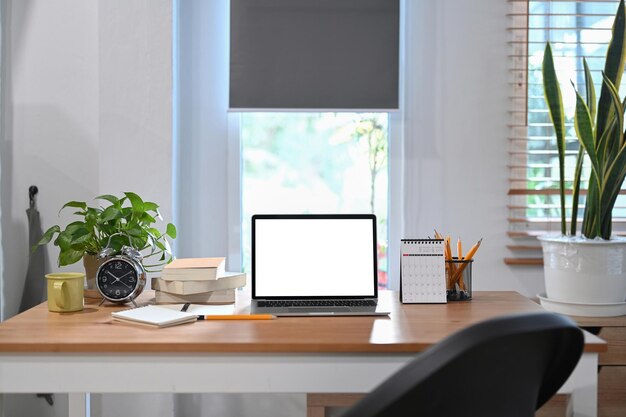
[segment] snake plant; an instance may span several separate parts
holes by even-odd
[[[626,104],[626,98],[620,99],[618,90],[620,85],[626,59],[626,15],[624,0],[621,0],[615,16],[602,75],[602,84],[600,96],[597,102],[593,79],[585,57],[583,61],[585,84],[582,93],[576,90],[576,102],[574,114],[574,125],[579,145],[572,188],[572,214],[569,234],[575,236],[577,232],[577,218],[581,176],[584,157],[588,158],[591,166],[581,232],[584,237],[591,239],[599,237],[606,240],[611,239],[612,227],[612,212],[626,174],[626,148],[624,126],[624,116]],[[558,154],[561,220],[561,234],[567,235],[565,208],[565,115],[561,92],[555,69],[551,46],[548,41],[545,48],[542,68],[544,93],[556,137]]]

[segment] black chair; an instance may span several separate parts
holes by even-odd
[[[558,391],[574,369],[582,354],[585,336],[572,319],[546,311],[511,315],[486,320],[455,333],[422,353],[351,407],[346,410],[342,417],[417,417],[530,417]]]

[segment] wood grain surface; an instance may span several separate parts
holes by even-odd
[[[162,329],[114,322],[111,317],[111,312],[131,307],[104,303],[101,307],[95,302],[85,305],[84,311],[73,313],[54,313],[48,311],[47,304],[43,303],[0,324],[0,352],[108,352],[217,352],[226,353],[245,352],[268,353],[276,352],[357,353],[410,353],[423,351],[452,333],[479,321],[505,314],[519,312],[540,311],[544,309],[531,300],[515,292],[474,292],[472,300],[445,304],[400,304],[397,292],[380,291],[380,302],[392,312],[388,317],[282,317],[275,320],[220,320],[201,321]],[[598,337],[587,335],[586,351],[606,351],[606,344]],[[249,292],[237,291],[237,313],[246,313],[249,309]],[[138,300],[141,305],[153,303],[154,291],[145,291]]]

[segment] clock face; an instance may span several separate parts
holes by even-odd
[[[114,258],[107,261],[100,266],[97,276],[97,284],[100,291],[107,299],[114,301],[121,301],[136,297],[143,287],[142,276],[139,275],[137,269],[131,261],[121,258]]]

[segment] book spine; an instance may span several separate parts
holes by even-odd
[[[239,288],[245,286],[246,282],[246,278],[245,274],[234,276],[226,277],[213,281],[169,281],[156,278],[152,278],[152,288],[156,290],[163,291],[174,294],[183,295],[188,295],[195,294]]]
[[[172,303],[184,303],[207,304],[231,304],[235,302],[236,295],[235,294],[235,290],[227,290],[225,291],[218,291],[196,294],[186,295],[174,294],[162,291],[155,291],[155,301],[157,304]]]
[[[163,271],[161,278],[167,281],[213,281],[218,279],[218,275],[217,270],[209,270],[193,271],[189,270],[184,272],[177,272]]]

